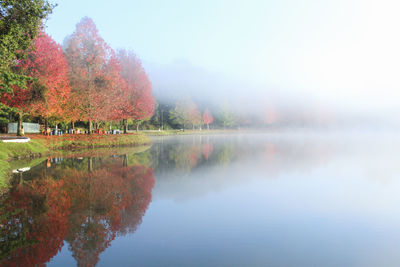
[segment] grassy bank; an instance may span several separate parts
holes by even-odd
[[[26,143],[8,143],[0,142],[0,160],[7,160],[15,158],[28,157],[34,156],[35,155],[39,155],[48,152],[48,148],[42,143],[35,140],[31,140],[30,142]]]
[[[7,161],[1,160],[0,161],[0,192],[1,194],[1,190],[6,187],[6,181],[11,168],[9,163]]]
[[[34,141],[36,141],[42,144],[50,150],[71,149],[93,148],[108,147],[131,146],[136,146],[149,144],[151,143],[151,139],[145,135],[137,134],[106,135],[85,135],[82,134],[78,135],[49,136],[37,135],[27,135]]]
[[[22,159],[35,158],[52,154],[57,153],[59,154],[70,153],[70,150],[96,148],[110,148],[132,146],[141,146],[151,144],[151,139],[147,136],[139,134],[128,134],[124,135],[72,135],[54,136],[32,135],[26,135],[31,138],[31,141],[27,143],[5,143],[0,140],[0,190],[6,186],[8,177],[11,170],[10,160],[15,159]]]
[[[35,156],[39,156],[48,152],[49,150],[41,143],[34,140],[29,141],[31,142],[25,143],[5,143],[0,141],[0,189],[6,187],[6,183],[11,169],[11,165],[8,161],[15,158],[22,158]]]

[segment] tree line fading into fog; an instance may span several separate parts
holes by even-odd
[[[330,123],[335,117],[329,108],[291,107],[282,108],[273,97],[265,99],[252,94],[241,88],[242,95],[241,102],[232,100],[230,93],[219,93],[209,84],[214,81],[206,77],[201,81],[180,70],[181,78],[170,78],[176,81],[174,86],[157,82],[155,91],[159,92],[154,99],[152,84],[138,57],[130,50],[113,50],[100,36],[94,22],[88,17],[83,18],[77,25],[75,31],[66,38],[63,45],[58,44],[44,32],[43,20],[49,15],[54,7],[46,1],[9,1],[1,2],[0,47],[1,51],[0,82],[0,122],[4,127],[8,121],[18,120],[20,130],[22,120],[42,123],[45,127],[58,125],[64,128],[87,127],[89,134],[94,129],[108,129],[112,126],[127,130],[130,124],[135,124],[136,129],[174,129],[235,128],[261,126],[307,125],[317,123]],[[190,87],[190,83],[185,77],[202,89],[183,92],[178,83]],[[257,106],[256,112],[248,108]],[[204,95],[204,99],[199,99],[198,94]],[[166,94],[170,96],[168,100],[164,99]],[[234,91],[239,91],[234,87],[230,87]]]

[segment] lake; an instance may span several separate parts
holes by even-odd
[[[295,132],[273,133],[252,132],[240,134],[154,137],[152,147],[89,150],[57,154],[52,157],[12,163],[13,167],[27,171],[13,174],[12,188],[1,200],[0,266],[29,266],[44,264],[50,266],[400,266],[400,255],[397,250],[400,243],[400,138],[393,134],[384,133],[376,134]]]

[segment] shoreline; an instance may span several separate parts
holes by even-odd
[[[148,136],[141,134],[100,135],[97,134],[89,135],[80,134],[56,136],[47,136],[36,134],[29,134],[25,135],[31,139],[28,143],[16,143],[0,142],[0,188],[1,190],[7,187],[7,181],[10,175],[11,167],[10,162],[14,160],[20,160],[27,159],[31,160],[47,156],[53,154],[69,154],[78,153],[84,150],[93,150],[101,148],[137,147],[142,146],[151,145],[152,141]]]
[[[142,134],[148,136],[167,136],[188,135],[201,135],[220,134],[239,133],[243,130],[230,129],[222,130],[224,129],[213,130],[209,130],[205,129],[201,130],[195,129],[197,130],[192,130],[186,129],[185,131],[177,130],[166,130],[162,131],[154,130],[144,130],[139,132]]]

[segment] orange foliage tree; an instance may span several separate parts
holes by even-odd
[[[127,131],[127,120],[131,119],[139,121],[150,118],[154,112],[154,99],[152,93],[152,85],[140,61],[132,51],[120,50],[118,52],[118,58],[121,65],[121,75],[127,86],[125,101],[120,107],[119,119],[123,119],[124,129],[125,134]]]
[[[66,39],[65,53],[69,66],[68,76],[72,87],[71,113],[76,114],[74,117],[89,122],[89,133],[92,133],[92,122],[97,122],[110,119],[114,116],[115,107],[120,106],[124,98],[122,94],[125,84],[119,75],[120,67],[113,50],[105,42],[100,36],[96,27],[92,19],[84,17],[77,25],[74,33]]]
[[[43,117],[46,122],[49,117],[62,118],[65,116],[66,104],[70,94],[70,88],[67,76],[68,66],[60,45],[55,42],[50,36],[42,31],[34,41],[33,48],[27,51],[27,57],[19,61],[16,68],[20,73],[31,78],[26,87],[13,86],[13,93],[3,93],[0,99],[2,103],[18,109],[19,121],[19,135],[21,131],[22,113],[27,113],[37,116]]]
[[[214,119],[214,118],[208,108],[204,111],[202,118],[203,119],[203,123],[207,125],[207,129],[209,130],[209,124],[213,123]]]

